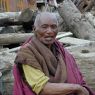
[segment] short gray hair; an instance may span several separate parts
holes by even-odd
[[[39,25],[40,19],[42,16],[46,16],[47,15],[51,17],[56,20],[57,25],[58,25],[58,21],[56,15],[54,13],[48,12],[41,12],[40,14],[39,12],[35,19],[34,25],[35,27]]]

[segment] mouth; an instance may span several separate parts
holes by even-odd
[[[44,38],[48,38],[51,39],[49,38],[54,38],[54,36],[47,36]]]
[[[52,37],[48,37],[44,39],[50,40],[53,39]]]
[[[45,38],[46,40],[50,40],[54,39],[54,36],[46,36]]]
[[[45,38],[54,38],[54,36],[45,36]]]
[[[49,36],[44,38],[48,41],[52,41],[55,37],[53,36]]]

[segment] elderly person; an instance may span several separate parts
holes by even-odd
[[[86,84],[79,70],[78,69],[74,59],[64,48],[59,42],[55,39],[58,32],[58,23],[55,15],[51,13],[47,12],[43,12],[43,13],[38,14],[35,20],[34,27],[34,36],[29,39],[29,40],[25,42],[18,52],[17,56],[15,60],[15,64],[13,70],[15,80],[14,81],[14,95],[32,95],[36,94],[41,95],[95,95],[95,93],[91,91]]]

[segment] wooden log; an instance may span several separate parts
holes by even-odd
[[[21,12],[21,13],[19,17],[19,21],[25,22],[29,22],[34,20],[37,14],[37,11],[29,8],[25,9]]]
[[[19,16],[17,20],[9,18],[10,17],[2,18],[0,20],[0,27],[12,26],[17,25],[22,25],[24,30],[26,33],[30,33],[30,31],[32,31],[35,18],[38,12],[35,10],[33,12],[33,8],[32,10],[29,8],[25,9],[24,9]]]
[[[27,8],[28,9],[24,9],[21,13],[19,17],[19,21],[23,22],[23,27],[25,31],[30,30],[32,30],[34,23],[35,18],[38,12],[36,9],[35,11],[33,7],[33,9]],[[33,2],[32,0],[31,2]]]
[[[56,38],[59,40],[60,39],[63,37],[73,36],[72,35],[72,33],[70,32],[63,32],[65,33],[59,32]],[[18,47],[7,50],[4,51],[0,53],[1,54],[4,52],[10,53],[15,52],[18,50],[19,50],[20,46]],[[30,33],[30,35],[31,35],[31,34]],[[33,35],[33,34],[32,33],[32,35]],[[2,46],[2,48],[3,48],[3,47]]]
[[[80,12],[76,7],[71,0],[64,0],[62,4],[59,5],[58,10],[59,13],[64,20],[71,30],[71,31],[76,37],[84,39],[95,40],[95,30],[93,26],[92,26],[86,18],[85,20],[85,16],[82,14]]]
[[[59,32],[56,38],[59,40],[60,39],[64,37],[72,36],[73,34],[70,32]]]
[[[0,55],[4,53],[12,53],[16,52],[20,49],[20,45],[19,47],[11,48],[13,49],[4,50],[0,51]]]
[[[21,13],[22,12],[3,12],[1,13],[0,14],[0,19],[3,18],[11,18],[18,19],[18,18]]]
[[[71,0],[81,12],[84,12],[92,10],[91,9],[94,5],[95,1],[93,0]]]
[[[2,27],[6,26],[4,27],[8,26],[21,25],[24,23],[20,21],[15,21],[14,19],[6,18],[0,18],[0,27]]]
[[[95,16],[90,12],[89,12],[85,13],[85,15],[86,19],[90,22],[93,27],[95,28]]]
[[[5,45],[17,43],[21,43],[25,41],[25,40],[33,35],[33,33],[22,33],[24,34],[20,33],[10,33],[8,34],[0,34],[0,45]],[[56,38],[59,39],[63,37],[71,36],[73,34],[69,32],[66,33],[66,32],[61,33],[63,32],[59,32]]]
[[[89,44],[93,42],[95,42],[95,41],[93,41],[81,39],[70,37],[64,37],[60,39],[59,40],[59,41],[65,44],[72,45],[84,45]]]
[[[9,34],[0,34],[0,45],[5,45],[17,43],[21,43],[25,41],[25,40],[33,35],[33,33],[22,33],[24,34],[20,33],[11,33]]]
[[[93,0],[82,0],[80,1],[84,1],[82,5],[81,3],[78,7],[80,11],[81,9],[81,12],[84,12],[92,10],[91,9],[95,4],[94,5],[95,1]]]
[[[34,23],[35,18],[38,12],[37,12],[37,10],[34,10],[29,8],[25,9],[21,13],[19,13],[19,15],[17,15],[18,16],[18,19],[15,20],[15,16],[12,17],[12,16],[10,15],[11,13],[10,14],[7,14],[7,16],[3,17],[2,16],[0,17],[0,27],[3,27],[3,26],[10,26],[10,25],[23,25],[25,27],[29,26],[29,25],[32,26]],[[4,15],[4,14],[1,14],[1,15]],[[6,14],[6,13],[5,13]],[[14,15],[15,15],[15,14]]]
[[[6,27],[7,28],[8,27],[18,25],[19,26],[23,25],[22,26],[26,33],[27,33],[28,30],[32,30],[34,22],[34,21],[25,22],[21,21],[15,21],[8,18],[3,18],[5,19],[0,19],[0,27]],[[8,33],[10,33],[9,31]],[[1,32],[2,34],[2,31]]]

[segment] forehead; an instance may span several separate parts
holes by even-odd
[[[57,26],[57,20],[55,16],[53,15],[42,15],[40,18],[40,25],[47,24],[56,24]]]

